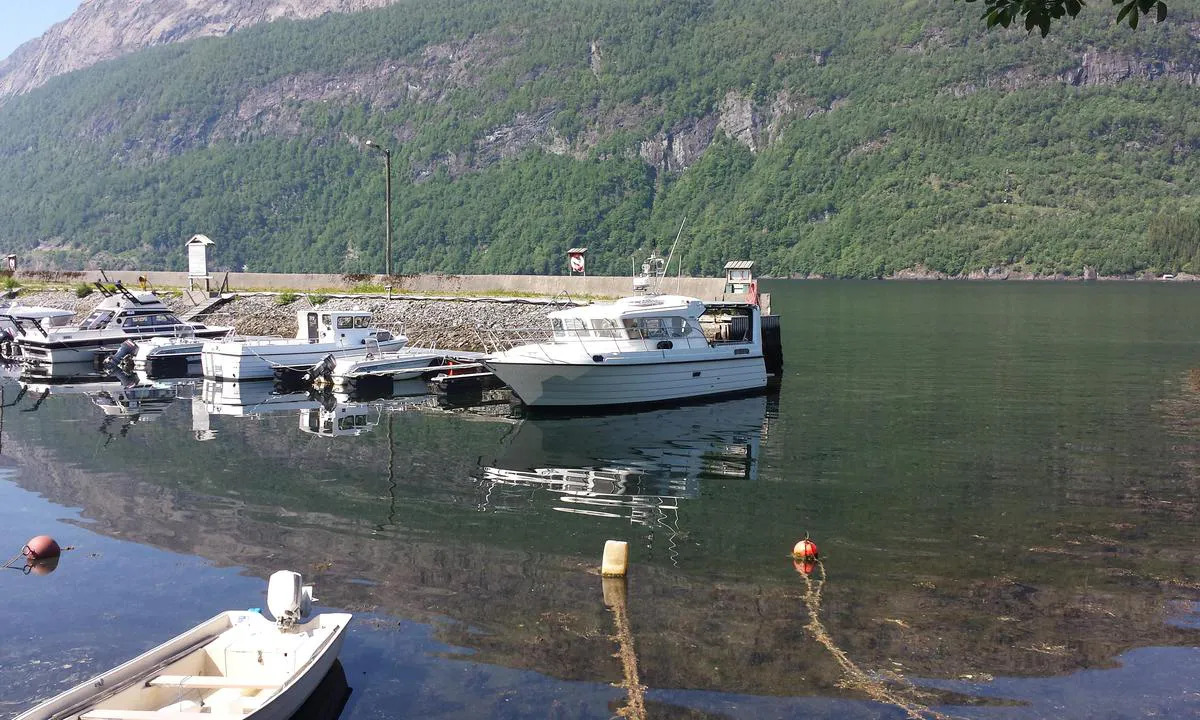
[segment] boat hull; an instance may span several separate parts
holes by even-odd
[[[93,718],[153,716],[205,717],[195,711],[187,712],[178,702],[208,691],[203,704],[211,706],[242,702],[252,689],[262,688],[257,707],[233,710],[232,716],[262,720],[287,720],[297,711],[329,671],[340,652],[350,614],[325,613],[298,627],[293,634],[282,633],[268,620],[253,611],[225,612],[101,675],[91,679],[25,712],[15,720],[78,720],[81,716]],[[214,677],[217,683],[205,684],[210,675],[193,672],[197,664],[191,659],[207,652],[226,660],[228,674]],[[306,646],[306,634],[311,632],[311,647]],[[279,680],[258,679],[265,675]]]
[[[608,362],[585,364],[563,364],[486,360],[485,365],[507,384],[524,404],[531,407],[620,407],[657,404],[751,392],[765,389],[767,380],[763,356],[747,356],[734,358],[626,363]]]
[[[201,362],[203,374],[207,378],[223,380],[269,379],[274,377],[276,369],[307,369],[331,354],[337,357],[365,352],[362,345],[348,346],[325,343],[308,343],[289,341],[272,343],[268,341],[255,343],[239,342],[206,342],[201,352]],[[380,352],[399,350],[406,343],[406,339],[400,338],[377,343]]]
[[[117,335],[104,338],[88,339],[75,339],[59,341],[49,338],[20,337],[17,342],[22,361],[38,364],[61,364],[94,362],[98,356],[104,356],[115,352],[127,340],[138,342],[163,335],[140,335],[135,332],[124,335]],[[200,338],[217,338],[228,334],[229,328],[196,329],[195,335]]]

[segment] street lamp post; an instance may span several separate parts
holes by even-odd
[[[371,140],[367,140],[365,145],[373,150],[383,152],[385,159],[385,214],[386,230],[385,253],[385,275],[390,278],[392,274],[392,232],[391,209],[391,180],[392,176],[391,165],[391,154],[390,149],[384,147]]]

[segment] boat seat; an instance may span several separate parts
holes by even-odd
[[[279,688],[282,682],[267,680],[251,681],[223,676],[183,675],[160,675],[147,682],[147,686],[161,686],[210,689],[224,688],[243,689],[264,689]]]
[[[79,715],[80,720],[184,720],[188,718],[201,718],[205,720],[245,720],[247,715],[198,713],[194,712],[180,711],[176,709],[166,710],[131,710],[115,709],[93,709]]]

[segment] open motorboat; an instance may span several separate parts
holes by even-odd
[[[255,720],[287,720],[299,709],[330,670],[340,650],[351,615],[346,613],[324,613],[306,621],[312,604],[311,586],[304,586],[298,573],[283,570],[270,576],[267,603],[273,622],[256,611],[231,611],[223,613],[101,675],[91,679],[27,711],[15,720],[169,720],[189,717]]]
[[[417,378],[429,371],[432,366],[439,365],[444,359],[446,353],[426,351],[403,347],[396,350],[381,352],[363,352],[336,357],[328,356],[315,371],[322,376],[327,376],[334,387],[341,389],[354,389],[360,379],[386,376],[393,380],[404,380]]]
[[[335,357],[368,352],[378,354],[398,350],[406,344],[407,338],[373,326],[373,317],[370,311],[304,310],[297,313],[297,335],[293,338],[246,338],[204,342],[200,352],[203,375],[208,378],[239,380],[273,378],[277,370],[307,370],[331,354]]]
[[[98,284],[107,297],[76,327],[54,327],[35,319],[9,315],[15,326],[17,351],[22,360],[34,363],[79,363],[94,362],[97,356],[114,353],[126,340],[138,341],[158,336],[175,336],[185,333],[202,338],[220,337],[229,333],[230,327],[210,327],[200,323],[182,321],[151,291],[130,291],[119,284],[114,292]]]
[[[484,364],[528,406],[538,408],[627,407],[763,390],[767,384],[759,307],[753,303],[709,302],[685,296],[645,294],[626,297],[610,304],[592,304],[550,312],[551,329],[540,336],[518,335],[515,341],[493,332],[494,343],[505,349],[485,359]]]

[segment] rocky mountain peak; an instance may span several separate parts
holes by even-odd
[[[77,10],[66,20],[53,26],[41,37],[26,43],[0,62],[0,100],[28,92],[55,76],[80,69],[152,46],[204,37],[221,36],[260,23],[283,19],[309,19],[331,12],[352,12],[388,5],[397,0],[83,0]]]

